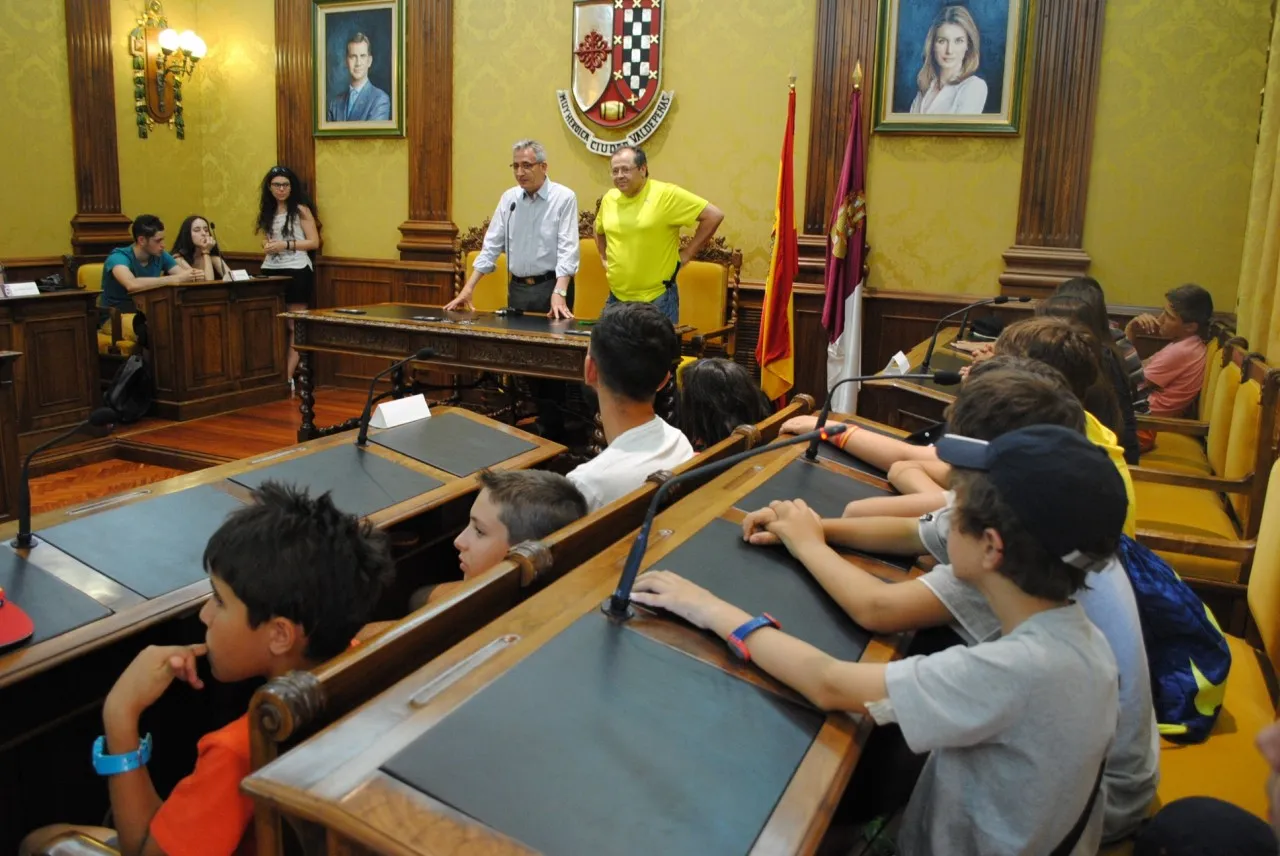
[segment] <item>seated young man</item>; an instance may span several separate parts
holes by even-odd
[[[164,248],[165,235],[163,222],[156,215],[144,214],[134,219],[131,228],[133,243],[129,246],[116,248],[107,257],[103,265],[101,293],[99,299],[99,323],[103,332],[110,333],[109,309],[115,308],[124,313],[136,313],[131,293],[142,288],[168,282],[204,280],[204,273],[171,256]],[[125,324],[122,332],[126,339],[145,342],[145,323],[140,316],[133,316],[131,324]]]
[[[682,432],[656,415],[654,405],[655,394],[666,384],[679,350],[679,339],[669,319],[651,303],[615,303],[605,307],[593,328],[584,371],[585,381],[598,395],[601,421],[608,446],[601,454],[571,471],[567,477],[580,489],[592,512],[641,486],[650,474],[679,465],[694,456],[692,445]]]
[[[1143,364],[1144,388],[1147,394],[1148,410],[1154,416],[1181,418],[1198,397],[1203,382],[1210,322],[1213,312],[1213,299],[1206,290],[1196,284],[1185,284],[1167,292],[1164,310],[1158,318],[1149,314],[1140,315],[1132,319],[1126,327],[1126,335],[1132,339],[1138,334],[1159,335],[1172,340]],[[1155,431],[1138,431],[1141,451],[1149,451],[1154,447]]]
[[[253,852],[253,801],[239,790],[240,781],[251,772],[248,714],[200,739],[195,769],[163,801],[154,787],[146,765],[152,751],[150,736],[140,735],[139,719],[176,679],[202,689],[197,663],[203,656],[216,680],[230,683],[256,677],[269,679],[315,666],[345,651],[395,573],[384,534],[336,508],[327,494],[312,499],[306,492],[268,482],[255,492],[255,503],[232,513],[208,541],[203,559],[214,592],[199,613],[207,629],[203,644],[146,647],[123,672],[104,701],[104,735],[93,747],[95,769],[107,779],[119,850],[124,854],[215,856]]]
[[[895,518],[839,519],[813,524],[799,509],[799,504],[777,503],[749,515],[744,521],[744,537],[753,544],[783,543],[854,620],[873,632],[892,633],[950,624],[968,645],[998,638],[1003,630],[997,617],[977,589],[965,582],[948,563],[952,557],[949,542],[954,509],[950,505],[917,521]],[[1146,816],[1158,779],[1158,735],[1152,703],[1148,663],[1135,598],[1124,568],[1113,555],[1074,597],[1107,640],[1120,669],[1119,719],[1104,778],[1107,797],[1103,839],[1110,841],[1132,834]],[[1033,360],[998,357],[976,368],[948,414],[949,429],[963,436],[990,442],[1029,425],[1056,425],[1083,434],[1084,412],[1057,371]],[[828,544],[842,544],[869,551],[932,555],[941,565],[913,581],[890,584],[844,560]],[[1091,494],[1081,494],[1076,500],[1089,503]]]
[[[1069,427],[1042,425],[1016,430],[989,443],[958,436],[945,436],[937,446],[940,458],[952,465],[956,497],[949,538],[955,578],[972,588],[988,606],[1003,634],[996,640],[885,664],[844,663],[795,638],[668,571],[649,572],[636,580],[634,602],[668,610],[723,638],[734,637],[761,668],[825,710],[867,712],[880,724],[896,722],[912,752],[931,753],[909,800],[896,844],[902,856],[919,854],[1068,853],[1096,853],[1101,839],[1105,795],[1097,792],[1102,765],[1115,730],[1119,682],[1116,663],[1105,638],[1072,599],[1084,583],[1087,571],[1116,550],[1127,504],[1122,482],[1105,453]],[[794,518],[811,530],[817,523],[808,508],[787,502],[775,527],[785,529]],[[1078,823],[1084,828],[1077,841],[1070,840]]]
[[[522,542],[544,538],[586,515],[586,502],[581,493],[565,476],[542,470],[497,471],[483,470],[478,475],[480,489],[470,511],[468,526],[455,538],[454,547],[459,551],[459,565],[464,580],[423,587],[412,593],[410,604],[412,609],[446,598],[461,588],[466,581],[485,572],[503,560],[513,546]]]

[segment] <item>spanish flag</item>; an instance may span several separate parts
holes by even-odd
[[[794,213],[794,139],[796,94],[793,80],[790,86],[785,134],[781,152],[773,232],[774,239],[766,288],[759,336],[755,356],[761,368],[761,386],[771,400],[782,399],[794,384],[794,357],[793,286],[798,270],[798,244]]]

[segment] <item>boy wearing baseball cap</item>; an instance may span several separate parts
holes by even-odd
[[[896,722],[913,752],[932,752],[908,804],[897,843],[901,854],[1095,853],[1101,840],[1103,800],[1099,793],[1103,762],[1115,729],[1118,699],[1118,669],[1107,642],[1071,597],[1116,549],[1128,507],[1123,482],[1105,453],[1070,428],[1037,424],[987,442],[951,435],[938,442],[938,457],[951,465],[956,493],[948,547],[956,575],[982,592],[1002,626],[1000,639],[887,664],[842,663],[668,571],[651,572],[637,579],[633,601],[667,610],[744,646],[749,658],[824,710],[867,711],[879,723]]]

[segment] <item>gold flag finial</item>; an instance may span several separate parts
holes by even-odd
[[[789,83],[789,88],[793,91],[795,88],[796,83],[797,77],[793,69],[788,77]]]
[[[853,84],[855,90],[860,90],[862,85],[863,78],[863,74],[861,62],[859,61],[855,64],[855,68],[853,74]]]

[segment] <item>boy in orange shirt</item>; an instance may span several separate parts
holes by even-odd
[[[250,773],[248,714],[200,739],[195,769],[163,800],[156,791],[146,766],[151,753],[151,738],[140,736],[139,718],[176,679],[202,689],[196,661],[205,656],[215,679],[228,683],[254,677],[271,678],[314,667],[344,651],[369,616],[394,569],[383,533],[335,507],[328,494],[312,499],[306,492],[268,482],[255,493],[256,503],[233,512],[209,540],[203,559],[214,592],[199,614],[208,631],[203,644],[147,647],[125,669],[107,696],[103,712],[105,734],[94,745],[94,768],[107,779],[120,852],[132,856],[212,856],[253,853],[252,800],[239,792],[240,781]],[[46,835],[37,847],[54,843]]]
[[[1154,416],[1182,417],[1199,394],[1203,381],[1210,321],[1213,313],[1212,296],[1199,285],[1185,284],[1166,292],[1166,304],[1160,317],[1144,314],[1133,318],[1126,327],[1126,336],[1131,339],[1140,334],[1162,336],[1173,340],[1146,361],[1144,368],[1145,388],[1148,393],[1149,412]],[[1154,447],[1155,431],[1143,430],[1138,432],[1140,451],[1147,452]]]

